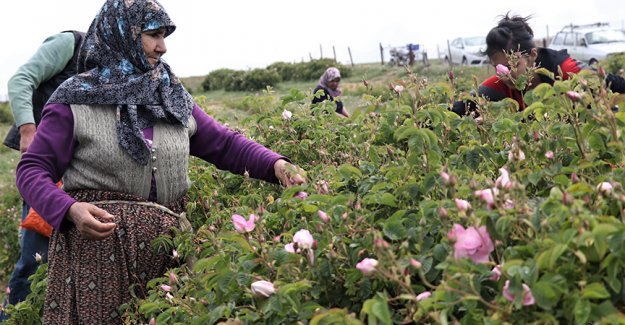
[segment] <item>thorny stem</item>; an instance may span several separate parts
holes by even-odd
[[[466,292],[462,290],[449,286],[446,286],[446,289],[459,294],[462,295],[472,295],[478,297],[478,300],[490,308],[501,312],[506,314],[506,311],[500,307],[485,300],[480,294],[476,292],[472,284],[471,287],[472,292]],[[458,283],[457,283],[456,284],[460,286],[462,285]],[[450,282],[452,281],[451,279]]]
[[[569,107],[571,111],[572,125],[575,135],[576,143],[581,155],[582,159],[586,160],[586,156],[581,139],[581,135],[579,129],[579,121],[578,116],[575,111],[575,104],[571,104],[573,105],[566,105]]]

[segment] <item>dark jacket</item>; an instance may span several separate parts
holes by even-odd
[[[320,85],[316,85],[318,86],[313,90],[313,95],[312,104],[314,105],[322,102],[326,100],[335,101],[336,107],[336,113],[343,114],[343,110],[344,110],[342,101],[338,100],[335,100],[334,97],[329,94],[329,91]]]

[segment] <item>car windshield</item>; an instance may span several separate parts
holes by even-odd
[[[481,37],[481,36],[479,37],[473,37],[465,38],[465,42],[466,46],[480,46],[485,44],[485,37]]]
[[[620,30],[603,30],[599,31],[591,32],[585,35],[588,42],[590,44],[608,43],[615,42],[625,42],[625,32]]]

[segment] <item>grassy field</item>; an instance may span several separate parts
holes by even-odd
[[[248,97],[258,96],[262,92],[242,92],[218,90],[205,92],[201,86],[204,76],[180,78],[189,91],[193,94],[200,105],[211,114],[221,121],[234,125],[247,116],[245,101]],[[393,67],[386,65],[382,66],[378,62],[368,64],[358,64],[353,67],[350,77],[342,79],[341,86],[344,92],[342,99],[347,109],[352,112],[366,105],[361,95],[365,92],[364,80],[374,87],[387,88],[389,84],[394,83],[409,73],[405,67]],[[494,67],[464,67],[458,66],[450,67],[441,60],[431,60],[428,67],[418,63],[411,68],[411,72],[417,76],[425,78],[430,82],[446,81],[449,71],[453,71],[457,76],[468,75],[474,75],[481,80],[494,73]],[[278,98],[289,93],[290,89],[296,89],[310,95],[317,83],[316,79],[311,81],[284,82],[271,89],[274,94]]]

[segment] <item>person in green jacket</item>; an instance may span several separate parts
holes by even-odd
[[[4,144],[23,153],[27,151],[34,137],[43,107],[51,95],[62,82],[76,73],[77,56],[84,33],[75,31],[67,31],[49,36],[29,60],[20,67],[8,82],[9,101],[15,122],[5,139]],[[20,255],[10,279],[7,290],[7,298],[4,303],[15,304],[24,300],[30,292],[30,282],[28,278],[37,270],[39,263],[35,257],[41,257],[41,262],[46,262],[48,253],[48,237],[26,229],[20,229]],[[26,216],[30,207],[24,202],[22,214],[22,221]],[[0,309],[0,321],[7,319],[7,315]]]

